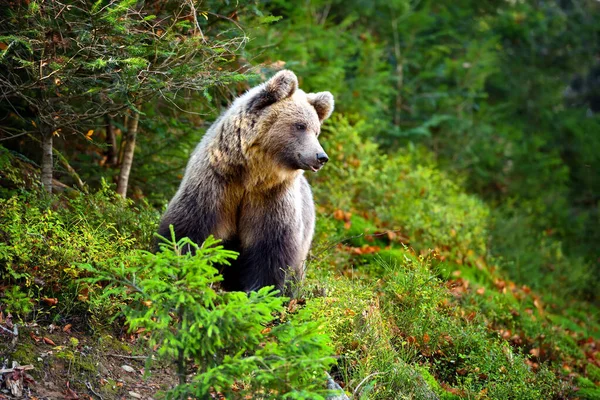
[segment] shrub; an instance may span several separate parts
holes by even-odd
[[[160,345],[158,352],[160,356],[177,364],[180,384],[167,394],[167,398],[206,398],[212,393],[238,397],[248,395],[253,398],[322,399],[326,392],[326,371],[333,361],[328,337],[322,334],[320,322],[300,317],[290,319],[285,314],[283,304],[288,301],[270,286],[251,293],[217,291],[221,278],[216,264],[226,265],[238,254],[224,249],[211,236],[200,246],[185,238],[177,242],[172,231],[172,240],[160,244],[161,252],[154,254],[143,251],[132,252],[126,260],[117,257],[98,266],[83,263],[81,267],[92,275],[83,281],[103,288],[93,292],[104,302],[114,302],[116,298],[123,303],[122,311],[131,330],[146,329],[150,336],[150,345]],[[182,251],[189,246],[194,249],[194,254]],[[188,380],[187,375],[193,368],[194,376]],[[276,315],[282,315],[274,326]]]
[[[29,286],[36,285],[43,287],[48,294],[63,292],[73,284],[72,278],[77,277],[80,271],[72,266],[76,263],[102,263],[106,258],[119,257],[135,247],[149,248],[152,234],[156,225],[157,213],[144,206],[134,206],[133,202],[122,200],[105,184],[101,190],[91,195],[87,195],[74,191],[67,196],[46,197],[39,192],[27,192],[0,199],[0,261],[7,266],[1,277]]]
[[[332,122],[323,129],[324,145],[332,155],[332,161],[317,178],[314,187],[317,204],[328,205],[330,209],[369,213],[370,218],[381,222],[380,228],[399,229],[409,237],[411,245],[418,249],[436,248],[450,250],[455,258],[461,259],[474,252],[480,255],[485,254],[489,211],[485,204],[474,196],[466,194],[459,184],[453,181],[435,165],[430,152],[416,148],[410,148],[405,151],[387,155],[381,154],[374,142],[363,139],[360,133],[366,126],[362,121],[352,125],[344,117],[334,117]]]
[[[333,296],[311,300],[306,307],[315,315],[325,318],[328,332],[334,340],[340,359],[338,369],[350,389],[371,399],[408,398],[427,398],[432,390],[443,398],[452,398],[451,393],[468,398],[486,395],[489,399],[528,399],[551,398],[558,393],[559,386],[553,373],[542,367],[536,374],[531,370],[524,357],[488,329],[486,317],[454,303],[448,290],[432,268],[430,260],[415,255],[409,250],[387,250],[385,257],[373,258],[367,262],[381,264],[374,267],[364,266],[370,271],[375,270],[380,273],[379,279],[350,279],[346,278],[322,279],[321,283]],[[423,365],[430,366],[427,374],[421,369]],[[434,384],[433,378],[441,383]]]

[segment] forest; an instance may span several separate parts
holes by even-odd
[[[477,399],[600,399],[600,2],[596,0],[306,0],[5,0],[0,7],[0,399]],[[330,160],[319,172],[306,171],[316,206],[316,225],[305,276],[288,294],[269,286],[248,293],[222,290],[220,272],[239,255],[211,236],[203,243],[157,235],[160,220],[181,182],[191,153],[216,119],[242,94],[284,69],[295,73],[304,92],[332,92],[336,110],[322,125],[319,140]]]

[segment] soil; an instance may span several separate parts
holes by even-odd
[[[172,367],[152,359],[154,354],[142,354],[140,335],[127,335],[117,338],[109,334],[76,332],[70,325],[62,326],[51,325],[43,326],[33,324],[19,325],[17,337],[6,331],[0,332],[0,370],[6,372],[0,374],[0,399],[65,399],[69,400],[82,399],[89,400],[130,399],[152,399],[160,391],[172,388],[177,382],[177,378]],[[22,391],[11,392],[10,387],[18,383],[22,382]],[[18,365],[26,368],[12,368]]]

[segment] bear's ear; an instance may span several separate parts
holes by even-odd
[[[322,122],[330,116],[334,108],[334,97],[330,92],[326,91],[326,92],[311,93],[307,94],[307,98],[309,103],[314,107],[317,113],[320,122]]]
[[[266,107],[291,96],[294,94],[298,87],[298,80],[296,76],[292,71],[286,70],[282,70],[277,73],[263,85],[262,89],[251,99],[248,108],[251,110],[258,111]]]

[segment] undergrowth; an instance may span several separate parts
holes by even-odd
[[[595,305],[576,299],[591,288],[585,262],[565,255],[561,243],[548,232],[538,231],[518,212],[509,219],[510,205],[494,210],[463,188],[461,179],[441,172],[431,154],[421,148],[409,147],[399,153],[381,154],[376,144],[360,138],[365,125],[338,118],[322,132],[333,161],[321,174],[311,178],[318,210],[317,229],[306,282],[300,289],[301,297],[290,301],[267,289],[249,295],[219,291],[219,277],[213,265],[232,255],[208,240],[195,256],[180,254],[181,243],[170,242],[164,253],[149,253],[159,213],[145,204],[120,200],[105,183],[99,191],[86,194],[72,190],[48,198],[22,172],[23,164],[4,151],[0,160],[5,167],[0,173],[4,188],[0,200],[0,262],[2,266],[2,311],[36,323],[78,324],[98,336],[104,331],[122,332],[124,325],[132,337],[172,363],[183,379],[167,396],[226,394],[229,398],[283,396],[290,398],[326,397],[326,370],[356,399],[529,399],[596,398],[600,392],[600,332]]]

